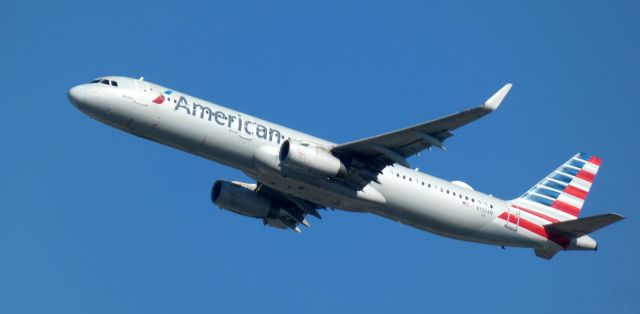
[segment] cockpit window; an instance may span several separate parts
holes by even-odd
[[[116,81],[105,79],[96,79],[94,80],[93,80],[89,83],[101,83],[106,85],[110,85],[116,87],[118,87],[118,83]]]

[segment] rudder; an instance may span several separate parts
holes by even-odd
[[[538,214],[539,217],[544,217],[551,223],[575,219],[579,216],[589,191],[601,164],[602,160],[598,157],[583,153],[578,153],[542,180],[513,202],[517,206],[525,211],[532,211]]]

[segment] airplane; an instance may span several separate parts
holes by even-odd
[[[561,250],[598,250],[597,242],[587,234],[625,218],[615,212],[579,218],[585,200],[602,161],[599,157],[583,153],[576,154],[516,199],[504,200],[474,190],[469,184],[459,181],[448,181],[412,169],[406,158],[432,148],[445,149],[444,142],[453,135],[452,131],[493,112],[500,106],[513,85],[507,84],[479,106],[444,117],[383,134],[340,144],[333,143],[145,80],[118,76],[106,76],[72,87],[68,92],[69,102],[91,118],[118,129],[240,170],[256,181],[251,183],[219,179],[212,185],[211,201],[219,207],[238,214],[259,219],[267,226],[301,232],[300,225],[310,226],[306,216],[321,218],[318,210],[328,208],[370,213],[439,235],[455,239],[506,247],[532,248],[537,257],[550,259]]]

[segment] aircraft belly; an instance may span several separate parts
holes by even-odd
[[[274,170],[264,171],[264,169],[255,168],[247,171],[247,174],[256,180],[268,186],[285,194],[298,197],[326,207],[330,207],[349,211],[364,212],[377,205],[376,202],[383,202],[385,201],[374,197],[365,200],[358,198],[364,192],[355,190],[346,186],[342,183],[324,178],[311,176],[288,171],[283,172]],[[368,189],[365,189],[371,193],[376,193]]]
[[[450,237],[461,238],[472,238],[473,234],[486,223],[470,216],[460,211],[452,210],[443,206],[440,208],[446,210],[440,210],[432,205],[427,205],[417,206],[417,204],[402,204],[391,199],[389,204],[380,209],[377,213],[411,226]]]

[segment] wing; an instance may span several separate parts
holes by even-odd
[[[496,110],[499,106],[511,88],[512,84],[507,84],[486,101],[483,105],[435,120],[419,124],[399,130],[333,147],[332,152],[343,160],[355,160],[355,166],[360,169],[362,165],[370,165],[368,171],[378,172],[387,165],[397,163],[409,167],[406,158],[432,146],[445,149],[443,142],[454,134],[451,131],[478,119]],[[365,177],[371,175],[366,173]]]
[[[289,228],[299,233],[302,232],[298,226],[300,224],[310,227],[310,225],[305,218],[306,215],[311,214],[321,220],[321,217],[317,210],[318,209],[323,207],[309,201],[285,194],[258,182],[258,187],[256,192],[266,194],[279,209],[273,217],[267,217],[263,219],[264,224],[267,225],[278,228],[285,229]]]

